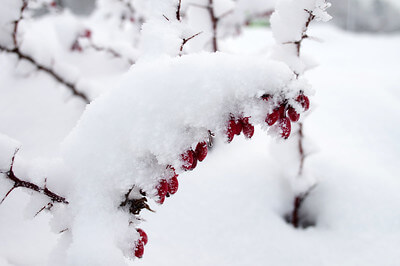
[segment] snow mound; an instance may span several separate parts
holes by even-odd
[[[133,245],[138,236],[135,230],[129,226],[129,215],[118,208],[127,190],[133,186],[138,187],[150,197],[155,197],[155,187],[167,174],[169,164],[181,173],[181,154],[208,138],[209,130],[219,136],[225,137],[227,125],[231,115],[238,117],[250,117],[250,122],[256,124],[264,122],[265,116],[277,101],[293,98],[302,90],[308,90],[308,84],[303,80],[297,80],[294,74],[285,64],[260,57],[239,56],[220,53],[212,54],[203,53],[176,58],[162,57],[156,62],[142,62],[133,66],[119,87],[106,93],[90,104],[76,127],[63,143],[63,156],[68,167],[75,170],[71,177],[74,188],[72,194],[67,196],[70,202],[70,211],[73,218],[71,231],[73,239],[69,252],[72,259],[69,263],[75,265],[110,265],[111,260],[115,266],[121,254],[116,248],[117,245],[127,257],[133,252],[127,248]],[[82,252],[84,244],[86,249],[90,242],[92,252],[102,254],[94,258],[90,252]],[[267,102],[259,98],[265,94],[274,95],[273,100]],[[130,225],[135,226],[138,222],[134,220]]]

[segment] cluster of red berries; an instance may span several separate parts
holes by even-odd
[[[208,151],[208,147],[205,141],[197,144],[195,150],[190,149],[185,152],[181,155],[181,159],[183,163],[181,167],[184,171],[193,170],[197,165],[197,161],[203,161],[207,155]],[[168,165],[167,167],[171,172],[171,178],[167,179],[163,179],[156,185],[158,199],[155,201],[160,204],[164,204],[165,198],[176,193],[178,189],[179,184],[177,179],[178,175],[175,170],[172,166]]]
[[[265,121],[270,127],[277,123],[281,131],[281,135],[284,139],[288,138],[291,132],[291,122],[297,122],[301,115],[296,111],[294,107],[289,104],[287,100],[280,103],[271,113],[267,115]],[[183,163],[181,169],[185,171],[193,170],[197,165],[198,161],[202,162],[208,154],[208,143],[204,141],[197,144],[196,148],[193,151],[192,147],[182,154],[180,159]],[[176,193],[178,189],[179,184],[177,179],[178,175],[175,170],[171,165],[168,165],[166,169],[170,171],[170,177],[161,179],[156,187],[158,199],[155,201],[160,204],[164,204],[165,198]],[[232,141],[235,135],[240,135],[242,131],[246,138],[251,138],[254,133],[254,126],[249,121],[249,117],[242,117],[236,118],[232,115],[231,115],[226,131],[228,143]],[[140,237],[135,247],[135,257],[142,258],[144,251],[144,246],[147,242],[147,234],[141,229],[136,229],[140,235]],[[310,104],[309,99],[302,92],[296,97],[295,101],[301,105],[304,111],[308,111]],[[267,102],[272,98],[270,95],[265,95],[261,98]],[[90,38],[90,32],[86,32],[82,37]]]
[[[249,117],[235,119],[232,115],[231,118],[228,122],[228,125],[226,133],[228,139],[228,143],[230,143],[233,139],[235,135],[240,135],[242,131],[243,133],[246,138],[250,138],[253,136],[254,132],[254,126],[250,123],[249,122]]]
[[[86,29],[78,35],[71,47],[71,50],[74,51],[82,52],[83,50],[82,46],[80,45],[79,40],[80,38],[84,38],[91,39],[92,35],[92,31],[90,29]]]
[[[272,113],[268,114],[265,121],[269,126],[271,126],[278,122],[278,126],[280,129],[280,133],[282,138],[286,139],[290,136],[291,130],[291,122],[297,122],[300,118],[300,114],[296,111],[294,107],[290,105],[287,101],[283,101],[279,106],[274,109]],[[296,97],[295,101],[299,103],[302,107],[304,111],[308,111],[310,104],[308,97],[301,93]],[[267,101],[271,98],[268,94],[262,98]]]
[[[140,258],[142,258],[144,253],[144,245],[146,245],[148,241],[148,239],[147,235],[142,229],[138,228],[136,229],[139,234],[140,235],[138,241],[137,239],[136,245],[134,251],[135,257]]]

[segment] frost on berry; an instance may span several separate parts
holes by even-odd
[[[288,116],[292,122],[297,122],[299,119],[300,118],[300,114],[296,112],[296,110],[291,106],[289,107],[287,112]]]
[[[202,162],[205,158],[207,156],[208,150],[207,143],[205,142],[202,142],[198,143],[195,150],[195,154],[198,160],[198,161]]]
[[[242,125],[243,131],[244,136],[247,138],[251,138],[254,134],[254,126],[248,122],[249,118],[247,116],[240,121]]]
[[[144,242],[140,240],[138,240],[134,250],[135,256],[135,257],[140,258],[142,258],[144,253]]]
[[[146,245],[148,241],[148,237],[147,235],[142,229],[138,228],[136,229],[140,236],[139,241],[141,241],[145,244],[143,245]]]
[[[241,121],[240,120],[236,120],[238,121],[235,121],[235,125],[234,130],[235,135],[240,135],[240,132],[241,134],[243,128],[242,125]]]
[[[276,123],[280,116],[280,110],[279,108],[275,108],[272,113],[268,114],[265,120],[266,123],[270,126],[274,125]]]
[[[177,175],[173,176],[168,182],[168,193],[171,194],[171,195],[176,193],[178,189],[179,185],[177,177]]]
[[[165,198],[168,192],[168,184],[166,180],[164,179],[162,179],[156,187],[157,191],[158,198],[156,202],[160,204],[163,204],[165,200]]]
[[[182,169],[188,171],[186,170],[191,170],[193,169],[194,159],[195,159],[194,152],[191,150],[187,150],[185,153],[181,154],[181,159],[183,162]]]
[[[196,155],[194,151],[191,151],[193,156],[193,161],[192,165],[190,169],[191,170],[195,169],[195,168],[197,165],[198,160]]]
[[[291,130],[291,124],[289,118],[285,117],[281,118],[280,117],[278,124],[280,129],[281,137],[285,139],[286,139],[290,136]]]
[[[236,130],[236,124],[234,119],[230,119],[232,120],[229,120],[226,134],[227,136],[228,143],[229,143],[233,140]]]
[[[308,110],[310,106],[310,102],[308,97],[303,94],[300,94],[296,99],[297,102],[303,107],[304,111],[307,111]]]

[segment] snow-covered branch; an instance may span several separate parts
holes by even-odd
[[[31,182],[25,181],[21,179],[16,176],[13,169],[14,165],[15,157],[18,151],[18,148],[14,153],[14,154],[11,160],[11,164],[9,170],[4,172],[1,171],[0,173],[5,175],[3,176],[8,179],[14,183],[11,188],[2,199],[0,202],[0,204],[5,200],[14,189],[19,188],[25,188],[45,195],[53,202],[68,204],[70,203],[63,197],[48,189],[46,185],[43,187],[41,187]]]

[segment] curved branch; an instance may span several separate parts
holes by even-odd
[[[52,77],[54,79],[65,86],[71,91],[73,95],[78,97],[82,99],[85,103],[90,103],[90,101],[87,95],[77,89],[75,84],[66,80],[52,69],[39,63],[32,57],[20,51],[19,47],[18,47],[11,49],[8,48],[0,45],[0,51],[3,51],[12,54],[17,55],[18,59],[25,60],[29,62],[34,65],[37,69],[42,71],[46,73]]]

